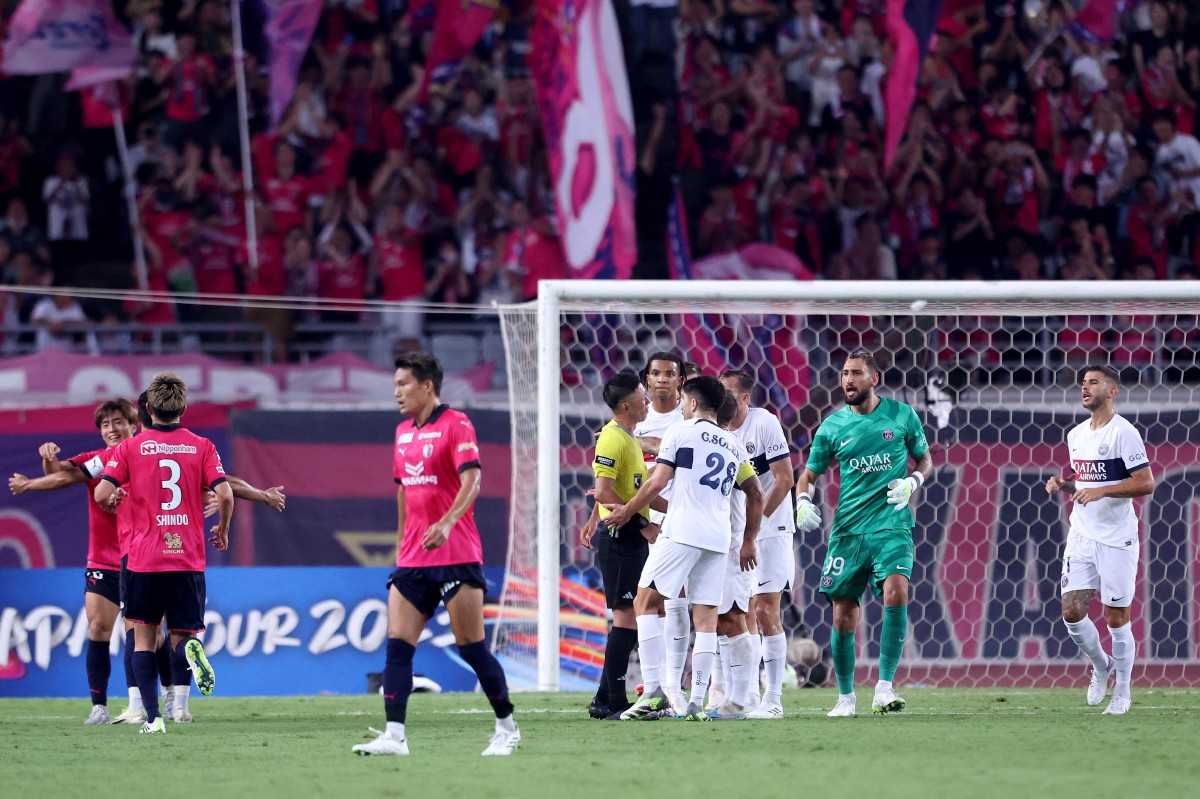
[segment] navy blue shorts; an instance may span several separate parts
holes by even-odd
[[[401,595],[417,608],[426,619],[433,617],[439,603],[448,603],[464,585],[487,590],[486,579],[480,564],[460,564],[455,565],[432,567],[398,567],[390,574],[387,585],[395,587]]]
[[[128,555],[122,556],[119,581],[119,590],[120,606],[123,611],[128,595],[128,577],[129,573],[128,566]]]
[[[85,593],[93,593],[103,597],[119,607],[120,603],[120,572],[116,570],[90,568],[85,570]]]
[[[205,573],[201,572],[185,571],[155,572],[138,572],[130,570],[128,574],[125,616],[128,621],[153,626],[161,624],[165,615],[169,631],[194,634],[204,631],[204,611],[206,599]]]

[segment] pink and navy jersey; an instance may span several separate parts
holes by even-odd
[[[480,468],[478,443],[473,425],[466,415],[443,404],[437,407],[423,425],[417,425],[410,419],[398,424],[395,437],[394,478],[404,489],[406,517],[404,531],[397,558],[397,567],[426,567],[482,563],[482,547],[472,507],[457,522],[444,545],[432,551],[425,551],[421,545],[428,527],[443,517],[453,504],[461,485],[461,474],[469,469]]]
[[[226,480],[219,456],[211,441],[177,425],[156,426],[112,449],[101,477],[119,486],[124,485],[129,495],[120,507],[127,508],[129,526],[125,543],[129,554],[128,568],[134,572],[204,571],[206,562],[206,538],[203,512],[205,491]]]
[[[87,561],[87,568],[115,570],[120,568],[121,553],[118,537],[118,525],[116,515],[103,509],[93,498],[94,491],[112,448],[108,448],[79,454],[68,461],[78,468],[89,478],[88,487],[89,539]]]
[[[1093,430],[1089,419],[1068,432],[1067,441],[1077,489],[1094,488],[1121,482],[1137,471],[1150,465],[1141,435],[1125,418],[1117,414],[1101,428]],[[1099,543],[1115,547],[1128,547],[1138,540],[1137,520],[1132,499],[1102,498],[1084,505],[1074,503],[1069,521],[1071,530]]]

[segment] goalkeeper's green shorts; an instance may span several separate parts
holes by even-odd
[[[889,575],[900,574],[911,580],[914,555],[914,547],[911,530],[897,529],[863,534],[842,534],[830,540],[827,555],[823,563],[819,592],[830,598],[860,599],[869,583],[876,596],[882,596],[884,582]]]

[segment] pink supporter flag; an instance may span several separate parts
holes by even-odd
[[[8,38],[4,46],[3,71],[8,74],[38,74],[64,72],[81,67],[131,67],[135,57],[131,35],[116,18],[109,0],[23,0],[8,24]]]
[[[552,174],[558,230],[573,278],[629,278],[637,256],[634,217],[634,183],[635,153],[633,115],[621,41],[611,0],[538,0],[529,61],[536,88]]]
[[[429,51],[420,100],[424,101],[428,93],[444,94],[450,91],[465,59],[489,27],[498,8],[498,0],[441,0],[437,8],[433,36]]]
[[[885,170],[890,168],[897,148],[907,127],[909,114],[916,96],[917,84],[923,61],[930,45],[940,13],[942,0],[886,0],[886,23],[887,37],[893,51],[893,59],[884,89],[885,133]]]
[[[270,60],[269,64],[271,128],[276,128],[293,96],[299,71],[309,46],[323,7],[323,0],[264,0],[263,6],[267,17],[264,30],[270,49]]]

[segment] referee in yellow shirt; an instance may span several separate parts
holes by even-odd
[[[596,548],[607,606],[612,610],[613,622],[606,645],[604,667],[598,692],[588,711],[593,718],[616,717],[629,706],[626,690],[626,676],[630,654],[637,646],[637,633],[633,602],[642,568],[648,556],[649,513],[644,511],[618,530],[610,530],[602,521],[609,513],[604,504],[623,505],[636,494],[647,474],[642,451],[632,432],[635,426],[646,418],[649,400],[642,382],[632,372],[622,372],[608,381],[603,388],[603,399],[614,415],[598,436],[592,468],[595,476],[594,500],[601,522],[593,528],[589,523],[581,535],[583,545]]]

